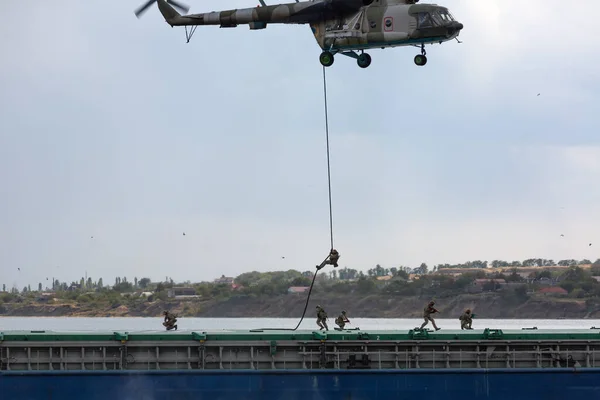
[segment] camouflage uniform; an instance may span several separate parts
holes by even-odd
[[[330,253],[326,259],[319,265],[316,266],[318,270],[322,269],[325,265],[333,265],[334,267],[338,267],[338,261],[340,257],[340,256],[339,252],[335,249],[331,249]]]
[[[319,305],[316,306],[317,312],[317,324],[320,328],[320,330],[324,329],[328,330],[328,327],[326,322],[327,316],[327,315],[324,309]]]
[[[176,326],[177,319],[175,315],[170,313],[166,310],[162,313],[164,314],[164,319],[163,326],[164,326],[169,330],[173,329],[177,330],[177,324]]]
[[[342,311],[342,313],[336,318],[335,323],[342,329],[344,329],[345,325],[345,324],[351,322],[347,319],[346,312],[347,311]]]
[[[338,262],[340,255],[336,249],[332,249],[330,252],[328,263],[329,264],[335,266],[333,267],[338,267]]]
[[[461,322],[461,330],[467,329],[469,330],[474,328],[471,327],[472,321],[472,315],[470,309],[468,309],[458,318]]]
[[[435,321],[431,315],[438,312],[440,312],[433,307],[435,303],[435,302],[431,301],[424,309],[423,318],[424,316],[424,322],[419,329],[423,329],[430,321],[432,323],[436,331],[440,329],[436,325]]]

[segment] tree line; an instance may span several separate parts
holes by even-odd
[[[496,282],[521,283],[523,288],[519,292],[522,296],[550,281],[552,285],[564,288],[571,297],[582,298],[600,295],[600,284],[594,277],[600,276],[600,258],[593,263],[588,260],[561,260],[557,263],[544,259],[528,259],[519,263],[494,260],[489,268],[480,266],[488,263],[484,261],[471,261],[456,266],[436,265],[431,272],[424,262],[417,269],[403,266],[388,268],[377,265],[365,272],[349,268],[330,268],[319,273],[315,280],[316,288],[334,293],[383,293],[408,296],[423,295],[449,296],[464,293],[467,286],[472,285],[475,279],[489,278],[488,282],[482,286],[484,291],[496,291],[501,286]],[[244,273],[234,278],[235,285],[220,282],[189,282],[175,283],[172,278],[166,277],[163,281],[154,282],[148,277],[138,278],[116,277],[113,285],[105,285],[101,277],[96,280],[90,277],[69,283],[56,280],[52,283],[53,297],[84,302],[96,302],[107,301],[117,304],[140,298],[140,292],[148,292],[151,298],[145,297],[139,301],[158,299],[167,300],[168,289],[184,286],[193,288],[196,294],[205,299],[224,299],[234,296],[271,296],[288,294],[290,287],[309,287],[313,280],[313,271],[289,270],[285,271],[263,272],[254,271]],[[14,287],[7,294],[6,285],[2,285],[3,292],[0,296],[0,301],[8,302],[15,299],[17,294],[26,295],[31,299],[39,298],[43,286],[39,283],[37,292],[27,285],[20,292]],[[452,267],[473,269],[456,276],[442,275],[441,270]],[[542,268],[523,277],[518,268],[533,266]],[[564,272],[543,268],[557,265],[568,267]],[[508,273],[497,271],[502,267],[510,269]],[[591,268],[585,269],[578,266],[590,264]]]

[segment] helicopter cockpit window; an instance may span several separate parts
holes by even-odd
[[[441,9],[437,9],[427,13],[419,13],[419,27],[445,26],[449,24],[454,20],[452,16],[445,10]]]
[[[426,12],[420,12],[422,13],[418,13],[418,28],[428,28],[432,27],[432,24],[430,14]]]
[[[431,13],[431,19],[433,20],[433,24],[436,26],[443,26],[445,23],[440,14],[439,11],[438,11]]]

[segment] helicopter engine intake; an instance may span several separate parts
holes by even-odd
[[[358,11],[361,7],[371,5],[374,0],[329,0],[328,3],[330,3],[334,8],[338,9],[342,9],[346,8],[348,9]]]

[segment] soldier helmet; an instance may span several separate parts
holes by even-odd
[[[432,301],[428,304],[430,305],[434,305],[435,303],[435,301]]]
[[[319,305],[316,306],[317,309],[322,307]]]
[[[471,313],[471,311],[472,310],[468,309],[467,308],[466,313]]]
[[[165,310],[164,309],[163,314],[167,315],[165,314],[168,314],[168,312],[169,311]]]
[[[341,314],[344,314],[345,316],[346,312],[345,310],[341,312],[343,313]]]

